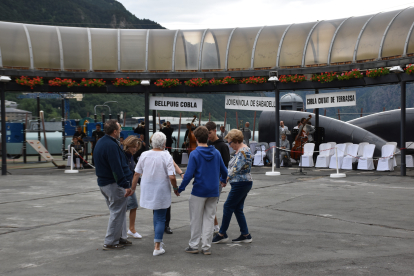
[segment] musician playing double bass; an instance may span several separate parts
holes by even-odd
[[[307,124],[310,120],[312,117],[310,114],[308,119],[304,118],[301,119],[301,123],[299,127],[299,131],[292,146],[292,153],[291,155],[293,159],[298,160],[300,159],[300,157],[303,153],[303,145],[307,143],[308,141],[308,137],[309,133],[308,131]]]
[[[197,143],[193,132],[195,129],[194,123],[197,118],[195,114],[194,117],[193,121],[189,124],[187,124],[187,130],[184,138],[186,142],[186,146],[188,154],[189,155],[197,147]]]

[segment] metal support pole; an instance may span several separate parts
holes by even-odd
[[[97,123],[98,122],[97,119],[97,114],[94,114],[94,122]]]
[[[401,176],[406,176],[406,137],[405,133],[406,125],[406,82],[402,81],[400,85],[401,85],[401,133],[401,141],[400,146],[401,150]]]
[[[5,94],[4,83],[0,83],[1,103],[1,133],[2,157],[2,175],[6,175],[7,173],[7,162],[6,141],[6,115],[5,98]]]
[[[280,109],[279,96],[279,91],[276,87],[275,92],[275,132],[276,152],[276,157],[275,161],[276,165],[276,168],[280,168],[280,159],[279,154],[280,141],[279,136],[280,138],[279,127],[280,122],[279,113]]]
[[[112,114],[109,114],[108,119],[111,120],[112,118]]]
[[[321,142],[320,140],[319,123],[319,108],[316,108],[315,111],[315,128],[317,135],[315,135],[317,138],[317,140],[314,139],[315,145],[315,150],[318,151],[319,151],[319,146]],[[315,89],[315,94],[319,94],[319,90],[317,89]]]
[[[145,139],[145,143],[149,148],[149,103],[149,86],[146,86],[145,93],[145,134],[144,141]]]
[[[156,112],[156,110],[153,110],[152,113],[153,131],[153,134],[156,133],[156,115],[157,117]]]
[[[38,133],[38,139],[40,143],[41,141],[41,136],[40,132],[41,134],[40,125],[40,97],[38,94],[37,99],[37,107],[38,119],[37,123]],[[41,160],[41,156],[39,153],[38,159],[39,163]]]
[[[61,112],[62,120],[61,118],[62,126],[62,160],[66,160],[65,151],[65,146],[66,148],[65,142],[66,138],[65,127],[65,100],[66,99],[62,98],[61,105]]]
[[[120,114],[118,112],[117,116],[117,120],[120,125],[121,123],[120,118]]]
[[[27,155],[26,138],[26,123],[23,123],[23,159],[24,163],[27,163]]]
[[[102,123],[105,124],[105,114],[103,113],[101,114],[102,118]]]

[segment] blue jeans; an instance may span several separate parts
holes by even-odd
[[[239,225],[241,234],[244,235],[250,234],[249,233],[244,213],[243,214],[244,203],[247,196],[252,187],[252,181],[246,181],[242,182],[237,182],[231,183],[231,189],[229,193],[228,197],[224,205],[223,212],[223,217],[221,227],[219,233],[224,235],[228,229],[231,219],[233,213],[235,214],[237,221]]]
[[[159,210],[154,210],[153,217],[154,231],[155,235],[154,238],[154,242],[162,242],[163,238],[163,235],[165,227],[166,215],[167,209],[157,209]]]

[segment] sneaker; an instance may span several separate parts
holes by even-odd
[[[120,238],[119,243],[121,245],[127,246],[132,245],[132,242],[127,240],[128,239],[124,239]]]
[[[227,234],[224,234],[224,236],[219,235],[218,233],[214,238],[213,237],[212,243],[218,244],[219,243],[223,243],[227,242],[229,238],[228,238]]]
[[[211,250],[209,249],[207,250],[202,250],[202,253],[205,255],[211,255]]]
[[[165,248],[164,250],[161,246],[159,250],[154,250],[153,252],[153,256],[156,256],[161,255],[165,253]]]
[[[215,225],[214,228],[214,232],[215,234],[219,232],[220,228],[219,225]]]
[[[197,254],[199,253],[199,250],[194,248],[191,248],[190,246],[186,248],[185,251],[186,253]]]
[[[108,245],[104,244],[103,246],[103,250],[116,250],[125,249],[125,246],[120,244],[112,245]]]
[[[160,249],[158,250],[154,250],[153,252],[153,256],[156,256],[161,255],[165,253],[165,248],[164,250],[165,245],[162,241],[160,244]]]
[[[136,239],[141,239],[142,237],[138,232],[132,233],[132,231],[128,230],[127,235],[130,236],[131,236]]]
[[[233,239],[232,242],[237,243],[250,243],[252,242],[252,238],[250,234],[246,235],[248,236],[240,235],[237,239]]]

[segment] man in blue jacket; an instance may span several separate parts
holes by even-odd
[[[189,247],[186,248],[185,252],[195,254],[199,252],[198,248],[201,239],[202,245],[202,252],[206,255],[211,255],[211,244],[213,236],[213,223],[216,212],[217,199],[219,195],[219,185],[218,178],[222,182],[226,182],[228,172],[226,167],[218,150],[213,147],[207,145],[208,135],[208,129],[202,126],[193,131],[198,144],[198,147],[191,153],[186,171],[181,184],[178,189],[178,193],[183,192],[190,181],[194,176],[193,186],[189,202],[191,229],[191,238],[189,242]]]
[[[126,245],[130,245],[133,243],[127,240],[126,214],[127,206],[127,197],[133,194],[135,190],[131,188],[130,178],[132,180],[132,172],[130,171],[126,157],[118,141],[122,130],[119,124],[116,120],[108,120],[104,126],[105,136],[100,139],[95,146],[93,159],[96,167],[96,172],[98,185],[105,199],[110,212],[110,216],[106,235],[103,247],[104,250],[109,250],[124,249]]]

